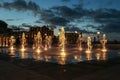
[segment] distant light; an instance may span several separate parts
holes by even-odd
[[[98,36],[100,33],[101,32],[97,32]]]
[[[76,30],[75,33],[78,33]]]

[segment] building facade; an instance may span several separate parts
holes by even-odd
[[[82,36],[82,33],[74,32],[65,32],[65,36],[67,41],[66,40],[67,44],[76,44],[77,40],[79,36],[80,33]]]
[[[27,35],[28,39],[27,39],[29,44],[32,44],[34,40],[34,38],[37,34],[40,30],[40,32],[42,37],[42,40],[44,40],[46,35],[49,36],[53,37],[54,35],[54,31],[50,29],[46,26],[42,26],[44,27],[31,27],[28,33],[28,37]]]

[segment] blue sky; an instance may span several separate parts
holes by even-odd
[[[120,28],[120,22],[118,21],[120,18],[120,16],[118,15],[120,12],[120,4],[119,6],[120,0],[1,0],[0,3],[0,20],[2,20],[8,23],[9,26],[13,25],[16,26],[28,27],[36,25],[40,26],[47,25],[61,26],[68,27],[78,27],[73,29],[76,30],[79,28],[78,32],[79,31],[81,31],[89,34],[97,31],[101,31],[103,33],[114,35],[112,34],[119,34]],[[120,40],[120,37],[117,35],[112,39],[119,38]],[[24,24],[26,25],[23,25]]]

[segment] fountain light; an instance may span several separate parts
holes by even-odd
[[[87,54],[86,52],[86,57],[88,60],[92,60],[92,55],[89,51]]]
[[[80,33],[77,40],[78,47],[81,52],[82,50],[82,35]]]
[[[47,49],[51,47],[51,36],[47,36],[47,35],[46,33],[45,40],[45,45],[44,50],[49,50]]]
[[[59,35],[59,44],[60,42],[59,46],[61,49],[61,51],[65,51],[64,47],[65,49],[65,32],[64,27],[62,27]]]
[[[103,52],[107,52],[107,49],[102,49]]]
[[[104,52],[102,54],[102,60],[106,60],[107,58],[106,54],[108,53]]]
[[[34,38],[33,50],[34,48],[36,52],[39,53],[41,52],[41,47],[43,47],[42,44],[42,37],[40,32],[40,30]]]
[[[67,56],[66,55],[66,54],[63,50],[61,53],[62,58],[63,57]]]
[[[102,54],[98,53],[96,55],[97,60],[100,60],[101,55]]]
[[[11,45],[10,50],[14,50],[14,47],[12,46]]]
[[[21,44],[21,50],[23,53],[26,49],[25,48],[26,42],[25,33],[22,33]]]
[[[51,56],[45,56],[45,61],[48,62],[49,60],[50,58],[51,60]]]
[[[86,53],[91,53],[91,51],[90,50],[86,50]]]
[[[76,56],[75,54],[74,59],[76,59],[77,61],[78,58],[77,54]]]
[[[83,50],[80,46],[79,49],[81,52]]]
[[[26,50],[23,46],[21,49],[22,53],[23,52]]]
[[[45,46],[44,50],[47,51],[48,50],[46,46]]]
[[[15,54],[15,52],[13,48],[11,51],[10,49],[10,54],[13,55]]]
[[[103,39],[100,41],[102,45],[102,51],[105,52],[107,51],[106,46],[107,41],[106,36],[107,35],[103,34]]]
[[[75,60],[82,61],[82,56],[80,55],[75,55],[74,58]]]
[[[13,51],[14,50],[14,46],[15,40],[14,36],[11,36],[9,41],[10,45],[10,51]]]
[[[66,54],[63,50],[60,54],[60,57],[59,64],[64,65],[65,65],[66,61],[65,63],[66,59]]]
[[[35,51],[38,53],[42,52],[41,51],[39,48]]]
[[[26,54],[23,50],[21,53],[21,58],[24,59],[28,57],[27,54],[27,52]]]
[[[86,51],[86,53],[91,53],[92,46],[91,43],[91,38],[89,36],[87,39],[87,47],[88,47]]]

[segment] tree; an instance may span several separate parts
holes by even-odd
[[[0,21],[0,33],[2,33],[6,32],[8,24],[5,22],[1,20]]]

